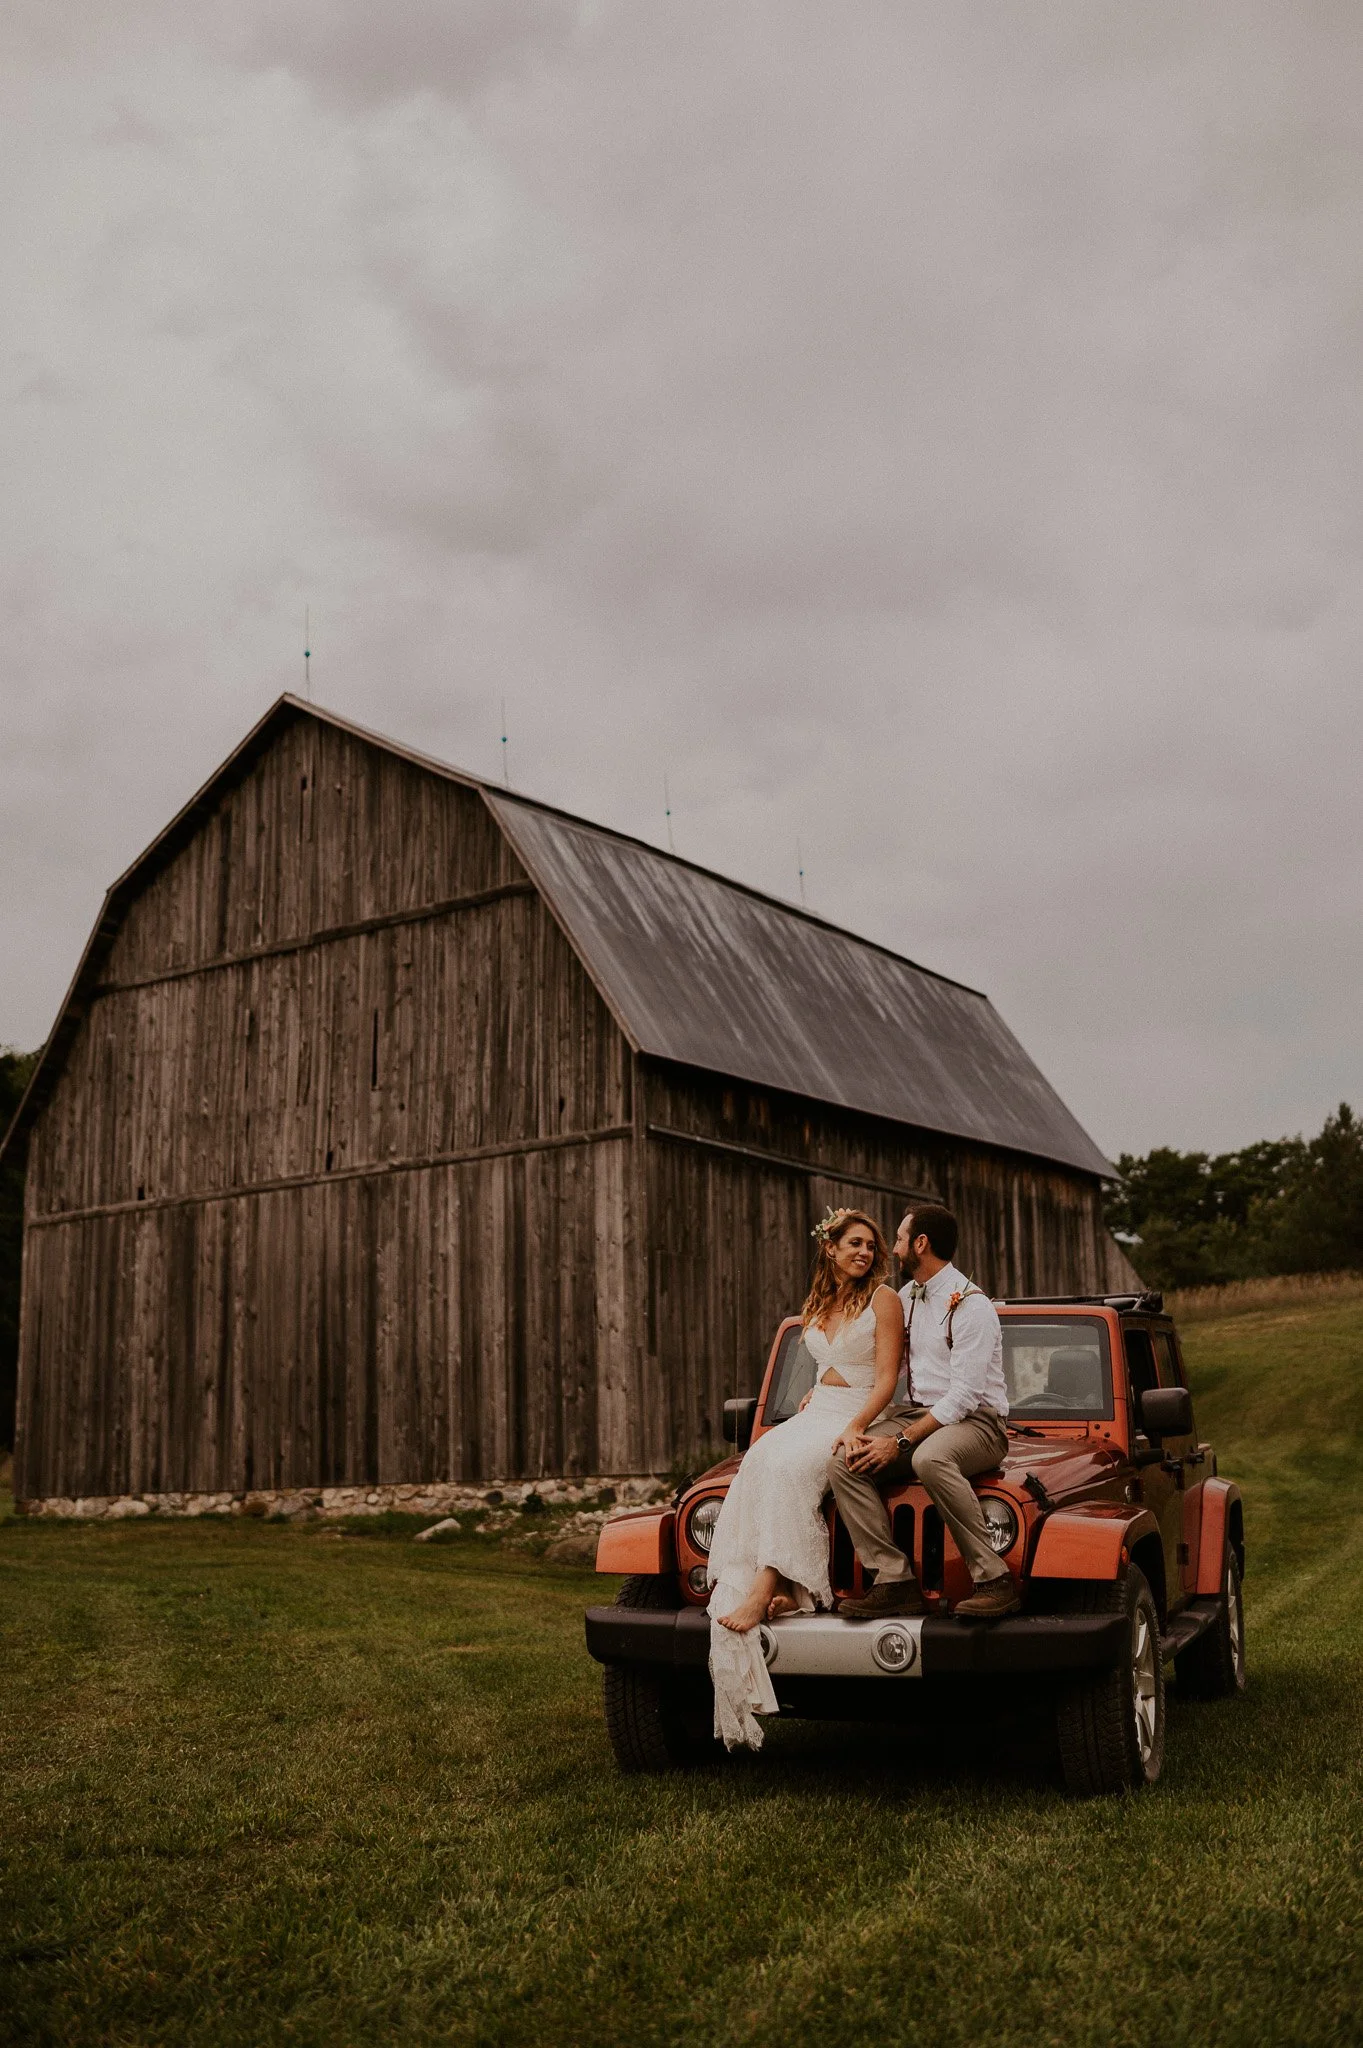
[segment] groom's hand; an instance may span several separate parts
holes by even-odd
[[[858,1474],[869,1474],[888,1466],[898,1455],[898,1445],[893,1437],[863,1436],[847,1441],[846,1462],[849,1470]]]

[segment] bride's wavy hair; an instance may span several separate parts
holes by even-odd
[[[819,1245],[810,1287],[802,1309],[802,1327],[821,1324],[830,1312],[840,1311],[845,1319],[854,1319],[867,1308],[877,1287],[887,1280],[890,1270],[890,1253],[884,1235],[873,1217],[855,1208],[830,1211],[812,1233]],[[871,1231],[876,1251],[871,1265],[861,1279],[851,1283],[840,1280],[834,1261],[834,1248],[853,1224],[862,1224]]]

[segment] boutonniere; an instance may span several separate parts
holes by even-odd
[[[974,1284],[973,1280],[967,1279],[964,1288],[954,1291],[949,1298],[943,1324],[947,1322],[964,1300],[970,1296],[981,1292]]]

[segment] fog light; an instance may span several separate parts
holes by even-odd
[[[893,1676],[911,1670],[917,1656],[917,1644],[913,1635],[901,1627],[893,1625],[882,1630],[872,1642],[872,1658],[882,1670]]]
[[[690,1590],[695,1593],[703,1593],[707,1590],[708,1580],[708,1572],[706,1566],[695,1566],[688,1572],[687,1580]]]

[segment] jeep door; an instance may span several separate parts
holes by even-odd
[[[1160,1446],[1152,1445],[1141,1424],[1141,1394],[1161,1384],[1151,1333],[1147,1327],[1123,1324],[1133,1458],[1139,1470],[1142,1500],[1159,1522],[1164,1556],[1166,1605],[1171,1613],[1183,1599],[1184,1497],[1173,1471],[1166,1468]],[[1178,1466],[1178,1479],[1182,1479],[1182,1465]]]
[[[1180,1550],[1180,1579],[1184,1594],[1190,1596],[1196,1591],[1203,1493],[1202,1482],[1206,1474],[1206,1453],[1200,1449],[1195,1428],[1186,1437],[1164,1439],[1165,1454],[1180,1461],[1182,1483],[1182,1542]],[[1171,1330],[1157,1330],[1151,1334],[1162,1386],[1186,1386],[1177,1340]]]

